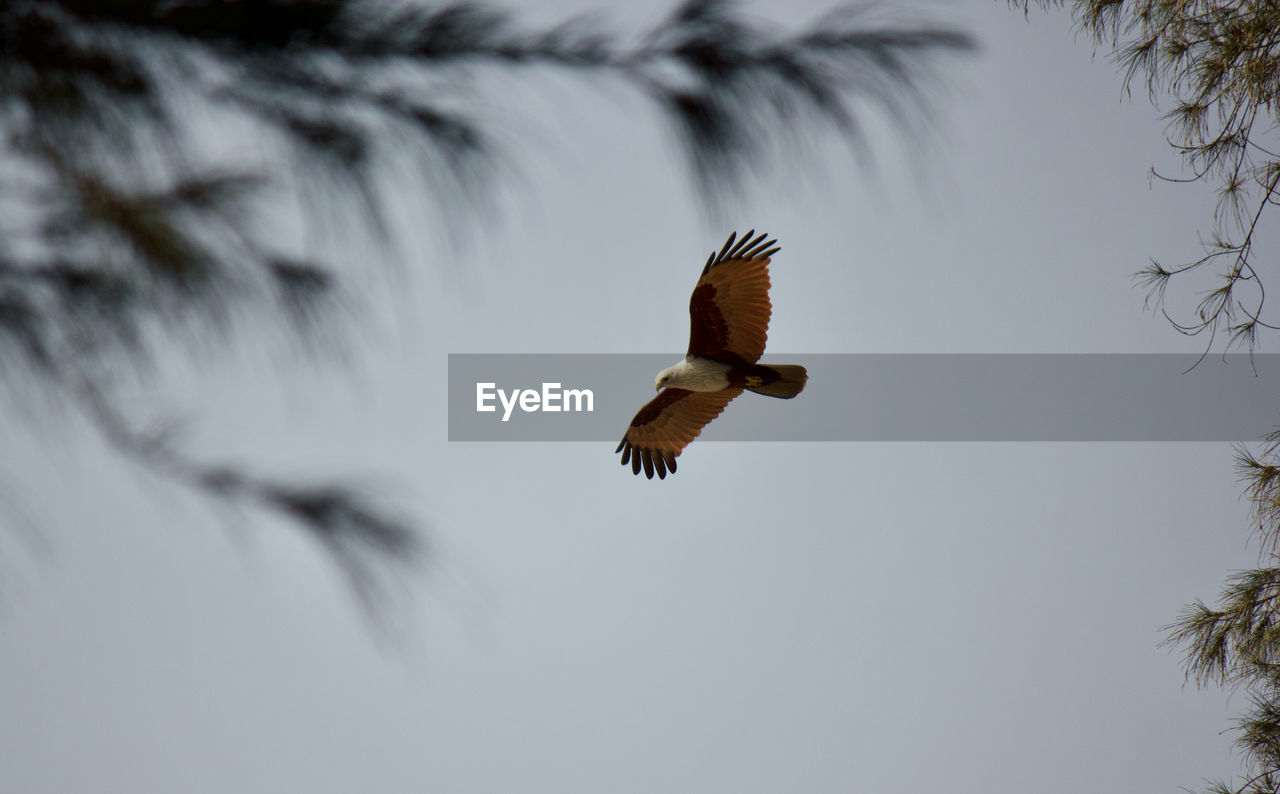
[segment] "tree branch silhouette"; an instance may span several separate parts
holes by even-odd
[[[1261,329],[1276,329],[1280,324],[1263,318],[1267,295],[1260,272],[1275,255],[1259,255],[1259,243],[1280,187],[1280,147],[1271,144],[1280,125],[1280,4],[1257,0],[1009,0],[1026,13],[1032,3],[1045,7],[1070,6],[1079,27],[1098,43],[1113,46],[1113,56],[1124,69],[1125,88],[1144,75],[1152,103],[1171,100],[1174,108],[1166,113],[1168,141],[1193,175],[1177,182],[1217,181],[1219,198],[1213,217],[1214,230],[1201,255],[1171,267],[1154,261],[1134,276],[1149,289],[1148,299],[1181,334],[1209,336],[1201,359],[1210,352],[1219,333],[1226,335],[1226,349],[1239,344],[1253,352]],[[1221,779],[1208,782],[1206,791],[1215,794],[1275,794],[1280,791],[1280,567],[1280,429],[1258,453],[1240,448],[1236,467],[1251,505],[1263,566],[1231,575],[1213,608],[1196,599],[1168,628],[1166,644],[1182,649],[1186,677],[1198,686],[1212,684],[1246,691],[1248,708],[1236,721],[1236,746],[1245,761],[1242,783],[1234,786]],[[1204,292],[1188,319],[1180,319],[1166,307],[1171,282],[1215,265],[1217,286]]]
[[[1179,182],[1215,181],[1219,189],[1211,236],[1202,242],[1203,254],[1171,267],[1154,260],[1134,275],[1149,291],[1147,303],[1162,311],[1179,333],[1195,336],[1207,333],[1206,354],[1220,333],[1226,337],[1226,349],[1239,345],[1254,351],[1260,330],[1280,328],[1277,320],[1263,320],[1267,295],[1259,271],[1275,257],[1269,254],[1259,263],[1257,246],[1268,210],[1277,204],[1280,169],[1276,132],[1280,127],[1280,12],[1275,3],[1257,1],[1091,0],[1010,0],[1010,4],[1027,12],[1032,2],[1043,7],[1070,6],[1079,27],[1099,44],[1113,47],[1112,57],[1123,67],[1126,90],[1136,79],[1145,78],[1149,99],[1156,105],[1168,102],[1168,140],[1193,176],[1173,179],[1151,171],[1157,179]],[[1205,292],[1186,320],[1166,310],[1169,282],[1221,261],[1223,268],[1213,275],[1218,285]]]

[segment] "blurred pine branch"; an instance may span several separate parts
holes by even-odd
[[[0,4],[0,369],[7,384],[35,380],[75,405],[120,453],[216,498],[244,501],[292,520],[330,550],[362,596],[373,591],[368,556],[406,560],[419,543],[413,528],[378,503],[342,484],[286,485],[235,466],[203,464],[172,442],[137,430],[146,420],[114,398],[109,373],[118,363],[149,364],[158,350],[194,327],[206,345],[247,316],[305,338],[326,324],[342,263],[312,261],[279,248],[255,208],[264,190],[293,186],[303,212],[317,217],[334,195],[375,231],[388,223],[378,183],[390,154],[411,150],[423,166],[423,188],[445,212],[492,188],[502,153],[485,120],[467,100],[468,73],[479,66],[515,72],[537,67],[604,76],[643,94],[684,146],[689,171],[709,205],[741,190],[764,159],[805,136],[825,132],[857,140],[861,112],[877,107],[905,126],[927,111],[926,85],[936,73],[937,57],[973,49],[969,36],[924,24],[894,24],[845,7],[794,35],[747,18],[725,0],[687,0],[652,29],[633,37],[607,32],[581,18],[539,31],[519,26],[513,14],[468,2],[433,6],[365,0],[7,0]],[[229,163],[216,150],[237,150],[267,131],[280,162]]]

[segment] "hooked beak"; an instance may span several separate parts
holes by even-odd
[[[655,386],[655,392],[661,392],[663,387],[660,383],[656,383]]]

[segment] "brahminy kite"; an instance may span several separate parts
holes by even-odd
[[[757,363],[764,351],[771,312],[768,267],[770,256],[780,250],[764,233],[752,240],[752,229],[735,245],[736,232],[732,233],[718,254],[712,251],[690,298],[691,335],[686,358],[656,375],[655,387],[660,394],[638,411],[615,452],[622,452],[621,464],[630,464],[637,476],[642,467],[650,480],[656,471],[660,479],[677,470],[676,457],[744,389],[768,396],[789,399],[800,393],[808,379],[804,367],[796,365],[762,365]]]

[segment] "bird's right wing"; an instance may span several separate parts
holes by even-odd
[[[667,388],[643,407],[635,416],[615,452],[622,452],[622,465],[630,463],[634,474],[639,474],[642,466],[648,478],[652,479],[655,469],[660,478],[665,478],[667,471],[676,472],[676,458],[687,444],[699,434],[702,428],[718,416],[727,404],[742,392],[741,387],[712,392],[696,392],[678,388]]]

